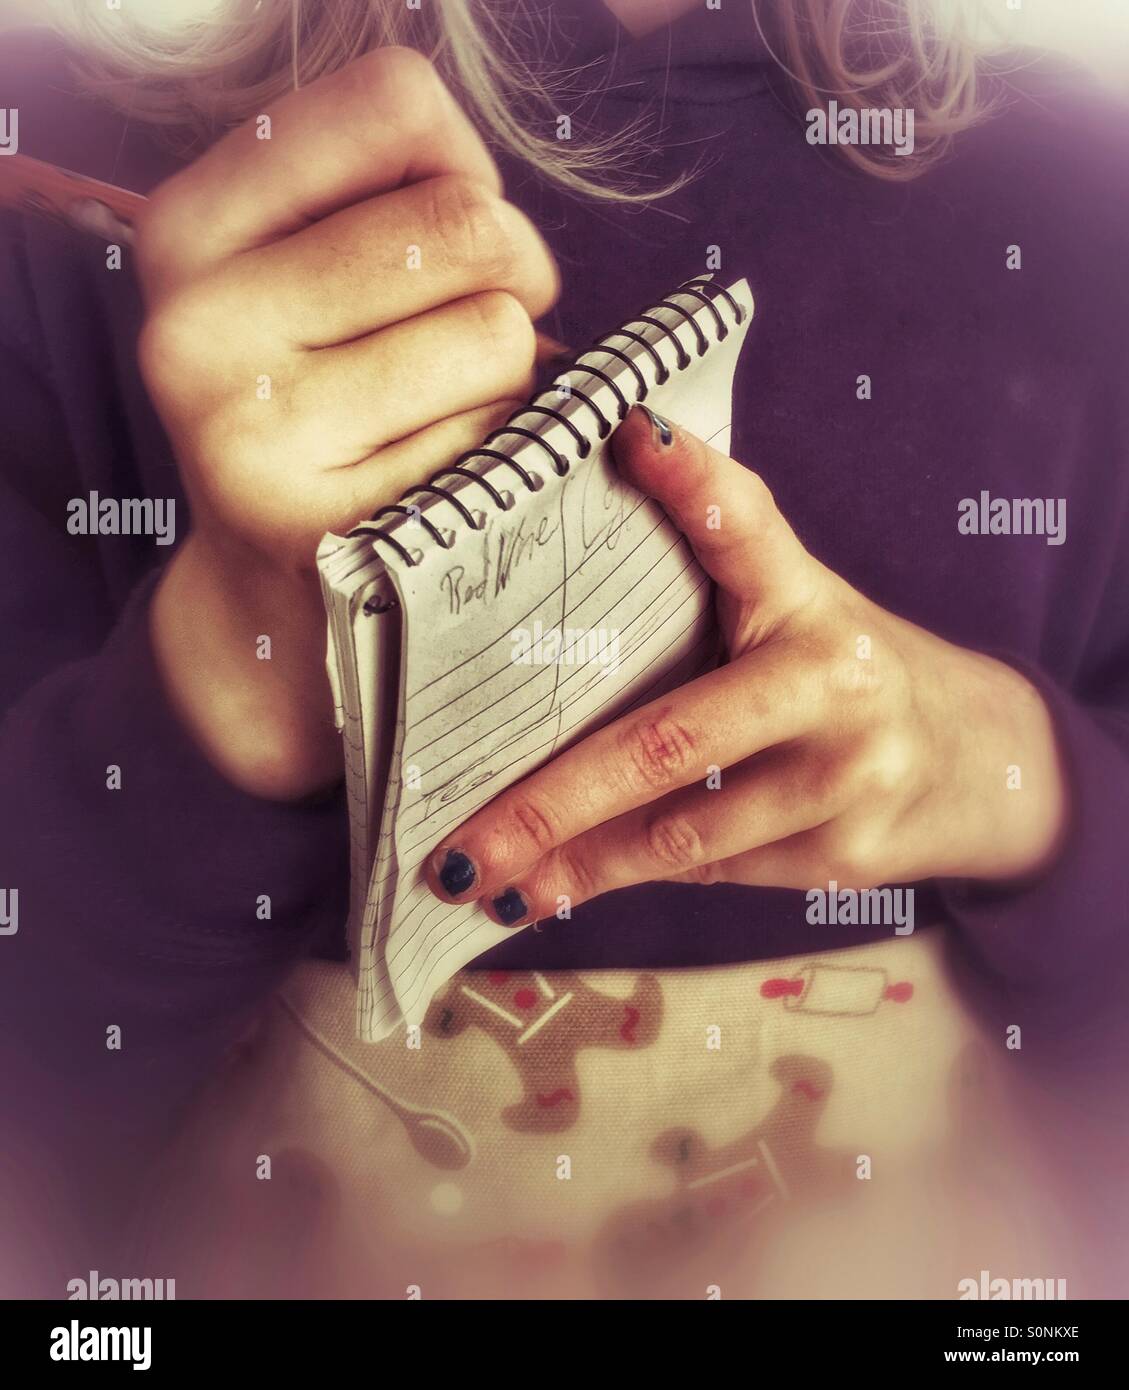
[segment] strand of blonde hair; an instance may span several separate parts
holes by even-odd
[[[408,45],[429,56],[464,103],[486,137],[572,193],[605,200],[643,202],[659,198],[688,180],[690,173],[658,185],[645,168],[662,139],[644,114],[615,133],[557,140],[555,124],[583,80],[584,70],[545,71],[527,62],[512,38],[512,25],[536,22],[527,0],[512,0],[502,14],[496,0],[423,0],[431,9],[410,10],[399,0],[227,0],[213,14],[187,22],[171,34],[156,31],[117,10],[111,24],[101,3],[53,0],[62,27],[77,38],[74,63],[86,89],[164,131],[166,139],[185,154],[253,116],[289,90],[304,86],[377,46]],[[765,43],[793,86],[799,105],[818,106],[830,97],[855,108],[913,106],[915,117],[914,156],[894,159],[879,147],[836,146],[845,159],[868,173],[890,180],[914,177],[943,155],[955,134],[982,119],[992,106],[983,100],[978,79],[978,45],[961,0],[949,0],[950,21],[942,25],[928,0],[772,0],[770,35],[763,0],[747,0]]]

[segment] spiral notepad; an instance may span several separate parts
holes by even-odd
[[[328,663],[345,750],[352,844],[349,942],[358,984],[358,1035],[374,1042],[399,1025],[420,1023],[434,992],[464,965],[513,933],[492,923],[476,906],[441,904],[422,884],[421,867],[442,838],[509,786],[597,727],[710,669],[718,657],[709,580],[660,507],[618,479],[606,441],[633,404],[642,401],[727,453],[734,370],[754,307],[746,281],[724,288],[703,276],[690,281],[598,341],[482,444],[346,537],[326,536],[317,554],[329,626]]]

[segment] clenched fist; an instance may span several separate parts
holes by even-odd
[[[170,565],[153,604],[153,639],[170,697],[206,753],[228,778],[253,794],[300,797],[334,780],[338,757],[324,672],[324,625],[313,562],[321,533],[346,530],[476,442],[528,396],[535,357],[534,321],[554,303],[559,281],[548,251],[527,219],[503,199],[497,171],[484,146],[424,58],[408,49],[383,49],[281,101],[262,117],[231,133],[157,190],[140,222],[136,256],[148,310],[138,349],[143,378],[172,441],[192,510],[192,532]],[[272,661],[256,661],[256,639],[271,636]]]

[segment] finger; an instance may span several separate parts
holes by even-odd
[[[431,857],[426,875],[431,890],[446,900],[491,894],[513,881],[548,852],[634,808],[654,802],[672,790],[705,781],[711,769],[727,767],[762,750],[815,729],[822,719],[826,698],[816,666],[794,654],[786,643],[769,644],[733,663],[723,666],[595,732],[495,799],[445,840]]]
[[[477,292],[493,289],[508,291],[534,320],[548,311],[560,291],[556,267],[543,240],[523,214],[480,183],[460,175],[443,175],[353,205],[259,251],[228,263],[224,273],[234,282],[231,300],[235,314],[240,303],[277,335],[290,338],[296,345],[315,348],[347,341]]]
[[[248,449],[241,454],[238,466],[227,469],[224,491],[238,511],[254,516],[258,532],[269,534],[306,569],[312,561],[308,539],[310,532],[345,534],[384,506],[397,502],[405,490],[435,473],[465,450],[472,448],[492,429],[500,426],[520,405],[519,399],[499,400],[437,422],[353,465],[314,474],[294,469],[285,489],[278,486],[278,460],[264,450]]]
[[[846,788],[806,751],[782,750],[766,758],[756,758],[727,770],[716,790],[698,786],[673,793],[653,805],[632,811],[553,850],[521,876],[480,900],[480,906],[497,924],[518,927],[615,889],[674,877],[693,882],[713,882],[713,867],[750,849],[816,827],[836,815],[846,803]]]
[[[159,282],[183,277],[233,254],[281,238],[334,211],[398,186],[445,174],[461,174],[500,194],[501,184],[492,158],[426,58],[411,49],[380,48],[267,107],[269,139],[261,138],[267,128],[261,116],[226,135],[193,164],[158,188],[139,219],[139,250],[144,268]]]
[[[612,449],[622,476],[639,490],[659,501],[693,548],[702,566],[726,592],[765,611],[772,619],[781,621],[806,603],[816,590],[820,570],[776,507],[770,492],[758,475],[670,422],[653,423],[654,417],[642,409],[632,409],[612,438]]]
[[[842,889],[866,890],[883,884],[915,882],[928,875],[928,854],[916,840],[874,816],[865,778],[844,761],[839,782],[836,813],[821,824],[778,841],[749,849],[715,866],[716,881],[808,889],[833,883]],[[864,806],[862,815],[854,813]]]
[[[842,887],[867,885],[854,885],[849,882],[849,875],[839,878],[833,870],[829,870],[826,851],[822,843],[820,827],[813,827],[777,841],[717,861],[710,865],[707,872],[693,871],[671,875],[672,881],[695,883],[733,883],[741,885],[806,890],[829,883],[832,878]]]
[[[274,393],[293,418],[291,441],[295,450],[310,449],[324,456],[329,445],[339,463],[350,464],[436,421],[502,398],[523,397],[532,383],[534,332],[527,315],[515,299],[503,292],[495,291],[464,298],[354,342],[307,355],[297,364],[291,383]]]
[[[329,518],[322,529],[344,533],[385,505],[396,503],[405,491],[438,471],[456,457],[480,443],[491,430],[498,428],[521,406],[522,400],[516,398],[500,400],[441,420],[396,443],[386,446],[352,467],[334,470],[329,475],[335,490]]]

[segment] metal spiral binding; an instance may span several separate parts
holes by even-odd
[[[443,550],[453,546],[408,498],[423,493],[437,494],[453,504],[471,530],[484,530],[454,490],[441,486],[439,480],[452,474],[480,484],[500,511],[510,511],[514,505],[484,475],[465,466],[472,459],[486,457],[513,468],[529,491],[538,491],[539,483],[521,464],[492,444],[507,434],[528,438],[545,450],[558,477],[567,475],[571,463],[540,435],[519,423],[524,415],[547,415],[564,425],[575,441],[577,457],[584,460],[591,452],[592,442],[569,417],[534,398],[512,415],[505,425],[493,431],[480,447],[467,451],[424,483],[406,491],[398,503],[384,507],[350,533],[350,537],[369,535],[390,545],[409,567],[419,563],[395,537],[378,524],[390,515],[415,516]],[[635,360],[607,340],[623,337],[643,347],[656,365],[656,386],[669,381],[670,373],[653,343],[627,326],[610,331],[578,356],[600,352],[624,362],[634,375],[638,386],[637,401],[645,401],[649,387]],[[709,307],[717,326],[717,341],[725,340],[730,328],[718,306],[719,299],[729,305],[738,326],[744,321],[745,311],[723,287],[704,275],[683,282],[675,293],[688,295]],[[581,363],[560,374],[585,374],[610,388],[616,399],[617,423],[625,418],[633,403],[605,371]],[[653,326],[675,344],[677,371],[687,370],[694,360],[671,328],[644,311],[628,322]],[[669,298],[647,308],[665,308],[680,315],[694,330],[699,358],[708,351],[710,340],[693,314]],[[568,392],[586,405],[595,418],[596,435],[601,440],[608,437],[615,427],[589,396],[570,382]]]

